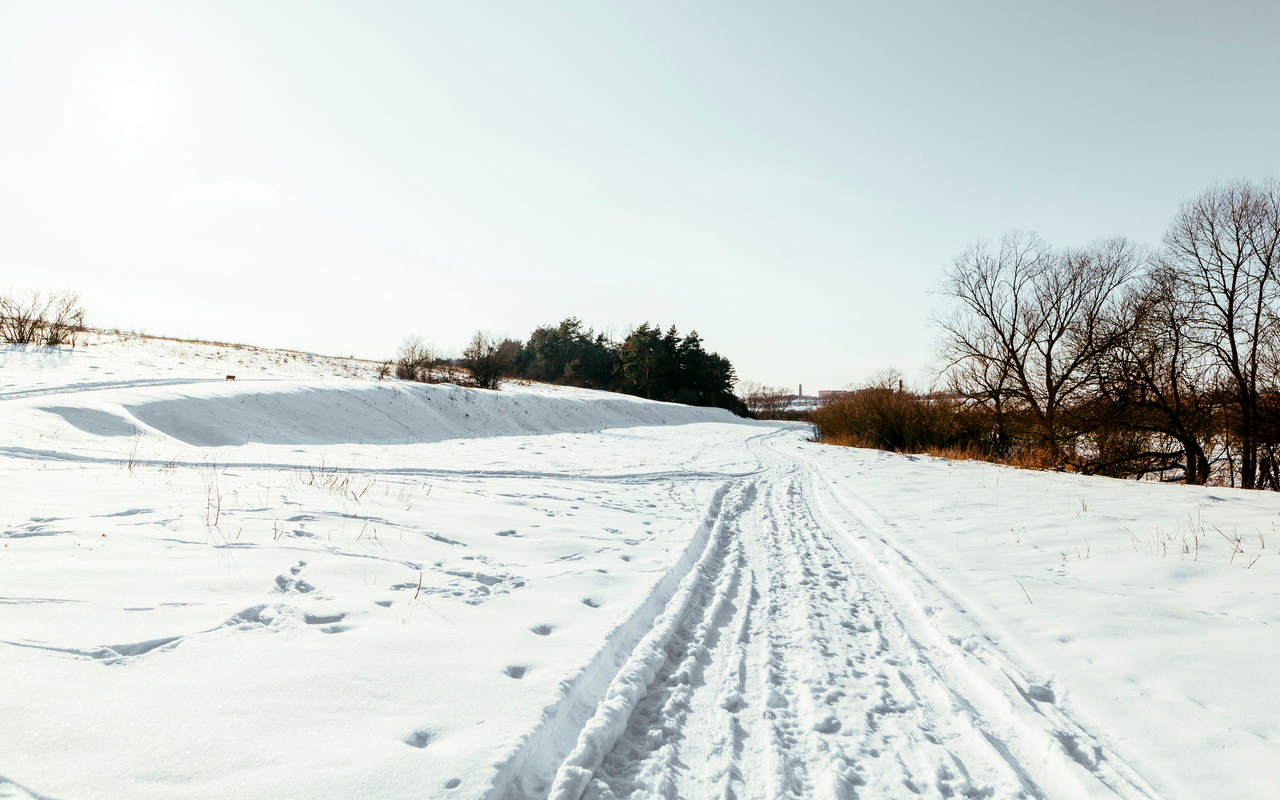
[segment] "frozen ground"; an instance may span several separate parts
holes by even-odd
[[[1280,496],[1128,483],[810,445],[801,429],[738,421],[726,414],[579,390],[510,385],[501,394],[375,380],[375,364],[261,350],[105,338],[73,351],[0,351],[0,797],[443,797],[1264,797],[1280,782],[1280,690],[1276,686]]]

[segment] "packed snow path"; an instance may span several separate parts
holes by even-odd
[[[1053,694],[1039,686],[1020,690],[1026,703],[1042,715],[1039,731],[1013,724],[997,697],[995,718],[984,718],[980,705],[991,698],[966,698],[964,683],[927,657],[929,647],[910,634],[869,569],[850,551],[849,533],[823,513],[822,487],[811,466],[773,450],[774,436],[756,443],[764,470],[756,476],[733,483],[721,501],[704,555],[667,612],[671,627],[636,650],[547,788],[527,778],[514,784],[506,797],[593,798],[763,798],[1156,796],[1148,785],[1084,730],[1052,712]],[[1037,782],[1050,777],[1051,790]]]

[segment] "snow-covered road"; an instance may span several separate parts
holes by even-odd
[[[556,774],[550,795],[557,798],[673,797],[768,798],[937,796],[944,797],[1154,797],[1154,790],[1092,734],[1055,709],[1053,692],[1006,671],[983,677],[960,641],[939,645],[905,626],[895,604],[851,542],[859,530],[835,521],[825,509],[841,504],[810,462],[775,447],[787,431],[752,441],[762,472],[728,485],[702,558],[688,578],[689,586],[664,613],[673,623],[635,652],[609,690],[613,703],[604,703]],[[513,788],[506,797],[543,796],[544,787],[534,781]],[[1009,702],[1012,693],[1035,712],[1018,721]],[[995,677],[1002,686],[983,685],[984,677]]]
[[[109,342],[71,352],[0,350],[0,798],[310,797],[555,798],[1270,797],[1280,782],[1280,636],[1280,496],[1087,478],[811,444],[803,426],[744,422],[723,413],[565,388],[513,385],[498,393],[375,381],[373,364],[179,343]]]

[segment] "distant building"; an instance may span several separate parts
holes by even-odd
[[[819,405],[838,401],[850,396],[855,393],[847,390],[819,390],[817,399]]]

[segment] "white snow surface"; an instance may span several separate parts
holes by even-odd
[[[743,422],[726,413],[585,390],[510,383],[499,393],[376,379],[376,363],[250,348],[101,335],[79,349],[0,348],[0,797],[610,798],[615,797],[1267,797],[1280,785],[1280,637],[1280,498],[1273,494],[1096,479],[811,444],[802,425]]]

